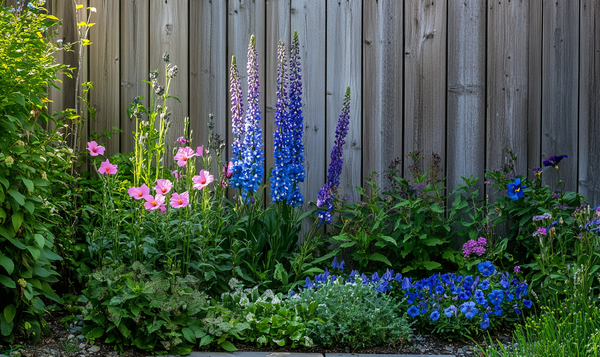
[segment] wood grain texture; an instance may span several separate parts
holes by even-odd
[[[407,155],[411,152],[421,150],[423,156],[429,159],[432,153],[439,154],[442,158],[441,167],[445,168],[446,93],[446,2],[434,2],[430,0],[412,0],[405,3],[405,44],[404,48],[405,58],[405,67],[404,148],[404,154]],[[404,165],[405,172],[410,164],[409,160],[405,160]]]
[[[473,176],[480,179],[477,186],[482,198],[485,167],[485,108],[486,8],[485,3],[477,0],[448,2],[448,61],[447,148],[447,186],[450,190],[457,188],[459,184],[464,184],[462,177]]]
[[[542,2],[535,0],[529,0],[529,23],[528,46],[528,98],[528,120],[527,151],[527,175],[530,179],[534,179],[532,168],[542,166],[541,156],[542,124],[542,85],[543,81],[542,74],[542,45],[543,41],[542,12]],[[525,176],[524,171],[521,175]],[[521,160],[525,160],[524,156]]]
[[[120,85],[119,77],[120,73],[120,55],[119,16],[120,8],[118,2],[107,0],[91,0],[89,4],[97,9],[97,18],[96,25],[90,29],[90,39],[92,43],[90,50],[90,79],[94,84],[94,89],[90,91],[90,105],[96,109],[95,119],[90,122],[90,133],[96,132],[97,135],[101,135],[106,131],[112,134],[110,138],[102,138],[98,141],[106,147],[105,156],[109,157],[114,154],[120,152],[120,133],[111,127],[120,128],[120,97],[119,93]]]
[[[562,190],[573,191],[577,189],[578,152],[577,147],[578,110],[579,48],[579,1],[550,1],[544,0],[543,5],[543,52],[542,123],[543,132],[542,141],[542,159],[555,155],[568,155],[568,159],[562,161],[560,167],[560,179],[563,180]],[[556,184],[557,178],[557,170],[545,170],[542,176],[542,182],[549,185],[553,190],[559,188]]]
[[[235,54],[240,78],[244,107],[244,116],[247,111],[247,103],[248,87],[247,56],[251,35],[255,34],[256,42],[256,49],[258,53],[260,91],[259,101],[259,105],[261,112],[261,123],[263,134],[263,144],[265,137],[265,86],[266,50],[265,27],[266,5],[264,0],[229,0],[228,39],[228,57],[227,61],[228,77],[231,64],[231,57]],[[233,137],[231,130],[231,117],[229,113],[228,128],[228,157],[231,157],[231,145]],[[229,90],[227,98],[227,112],[231,113],[230,108],[231,102]]]
[[[516,172],[525,176],[527,167],[527,136],[528,100],[528,64],[529,6],[528,1],[515,1],[501,0],[488,3],[488,25],[487,38],[488,42],[487,63],[487,98],[486,163],[486,171],[498,170],[505,162],[506,154],[503,147],[512,149],[520,159],[516,165]],[[492,192],[486,192],[493,198]]]
[[[264,97],[266,100],[266,110],[264,114],[265,126],[265,179],[267,179],[269,171],[274,167],[274,133],[277,127],[274,121],[276,102],[277,98],[276,94],[277,82],[277,69],[279,65],[278,58],[278,44],[280,40],[284,40],[286,56],[286,68],[289,77],[289,59],[291,43],[291,0],[266,0],[266,70],[265,74],[266,80],[264,87],[266,91]],[[272,200],[270,193],[270,181],[266,181],[266,203],[269,204]]]
[[[134,151],[134,133],[136,129],[136,120],[128,117],[127,108],[137,95],[145,98],[145,103],[149,103],[150,85],[141,81],[149,79],[149,55],[150,25],[149,21],[150,7],[150,0],[123,0],[121,4],[121,70],[120,117],[122,134],[121,139],[121,152],[126,153]]]
[[[213,132],[225,140],[227,132],[227,122],[226,103],[228,87],[227,51],[227,3],[223,1],[214,0],[210,1],[190,1],[190,94],[190,129],[193,133],[194,146],[208,144],[209,134],[208,122],[210,113],[214,115],[214,127]],[[220,170],[221,166],[216,163],[216,157],[213,155],[213,166],[211,170]],[[222,157],[223,164],[227,162],[228,157]]]
[[[580,9],[581,13],[580,35],[580,87],[579,96],[580,100],[579,111],[579,185],[578,190],[587,198],[589,203],[595,206],[600,204],[600,149],[600,16],[600,4],[593,0],[582,0]]]
[[[326,178],[325,159],[326,155],[325,136],[325,96],[326,44],[325,38],[326,30],[326,5],[324,1],[301,0],[292,0],[291,17],[291,29],[297,31],[300,44],[300,59],[302,71],[302,76],[304,131],[303,141],[304,145],[304,152],[305,182],[300,184],[300,189],[304,199],[304,209],[309,209],[309,202],[315,202],[320,188],[325,182]],[[312,223],[305,219],[301,233],[301,237],[309,230]]]
[[[375,171],[379,173],[376,182],[380,183],[384,182],[383,174],[395,158],[403,156],[403,115],[402,111],[403,73],[403,53],[401,44],[403,40],[403,3],[392,0],[381,1],[375,0],[366,0],[364,4],[363,31],[363,54],[362,79],[364,88],[363,93],[363,148],[369,148],[362,151],[363,159],[363,179],[368,178],[371,172]]]
[[[184,121],[189,115],[189,90],[188,86],[189,80],[188,49],[189,42],[188,23],[189,8],[187,0],[168,0],[154,1],[150,0],[150,71],[160,69],[159,82],[166,87],[165,79],[165,64],[162,53],[169,52],[171,63],[178,66],[178,75],[170,82],[169,95],[179,98],[181,103],[174,99],[168,99],[167,104],[168,111],[172,111],[171,124],[166,140],[169,149],[165,155],[165,166],[170,166],[173,161],[172,149],[177,138],[186,135]]]
[[[362,85],[361,71],[362,67],[362,0],[327,0],[327,47],[326,88],[327,92],[326,111],[327,130],[326,135],[326,154],[327,164],[331,162],[330,154],[333,147],[338,119],[341,112],[346,90],[349,85],[351,89],[350,119],[348,131],[343,150],[343,167],[340,179],[339,194],[352,196],[351,202],[358,202],[359,198],[354,186],[361,186],[362,168],[362,105],[361,101]]]

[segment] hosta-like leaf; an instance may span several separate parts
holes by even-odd
[[[3,312],[4,314],[4,318],[5,318],[7,323],[10,324],[13,320],[16,315],[17,310],[15,306],[12,304],[9,305],[5,307]]]
[[[4,268],[10,276],[12,273],[14,269],[14,265],[13,260],[4,255],[0,252],[0,266],[4,267]]]

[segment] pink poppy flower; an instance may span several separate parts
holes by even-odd
[[[130,187],[128,190],[128,194],[133,198],[137,200],[138,200],[149,194],[150,190],[149,187],[144,184],[140,187]]]
[[[91,156],[94,156],[103,155],[106,147],[100,146],[94,141],[92,141],[87,143],[87,148],[90,153]]]
[[[189,194],[187,191],[181,194],[175,193],[171,196],[170,203],[171,207],[176,208],[182,208],[186,207],[189,203]]]
[[[183,148],[179,148],[174,158],[177,162],[178,166],[182,167],[186,166],[187,160],[196,155],[193,150],[189,147],[185,147]]]
[[[116,165],[110,164],[109,160],[107,158],[107,160],[101,163],[100,169],[98,169],[98,172],[101,174],[111,175],[112,174],[116,174],[117,172],[118,165]]]
[[[214,179],[213,175],[210,175],[208,171],[204,170],[200,170],[200,173],[192,178],[192,180],[194,183],[193,187],[199,190],[201,190],[213,181]]]
[[[161,209],[161,206],[164,206],[165,198],[164,196],[160,194],[156,194],[155,198],[151,195],[147,195],[143,197],[146,201],[144,205],[147,210],[152,211],[154,210]]]
[[[173,183],[167,179],[159,179],[155,188],[156,192],[161,194],[164,195],[168,193],[172,188],[173,187]]]
[[[199,146],[198,148],[197,146],[196,152],[196,156],[198,156],[202,157],[204,153],[204,148],[203,146]]]

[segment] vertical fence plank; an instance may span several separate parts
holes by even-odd
[[[226,49],[227,50],[226,26],[227,12],[227,2],[214,0],[210,1],[194,1],[190,2],[190,128],[193,132],[194,146],[204,145],[208,143],[209,135],[208,123],[210,114],[214,114],[214,133],[225,139],[227,132],[226,93],[228,89]],[[211,170],[222,169],[215,162]],[[227,162],[228,158],[223,156],[222,161]],[[216,162],[216,156],[212,158]]]
[[[264,99],[266,99],[265,105],[266,109],[263,117],[265,121],[265,179],[267,179],[269,170],[274,166],[274,133],[277,128],[274,121],[276,100],[277,74],[277,69],[279,65],[277,54],[277,49],[279,40],[283,40],[285,44],[286,59],[288,60],[287,67],[289,74],[289,59],[291,43],[291,21],[290,17],[291,9],[291,0],[266,0],[266,65],[265,72],[266,78]],[[270,181],[266,180],[266,203],[269,204],[272,200],[270,193]]]
[[[401,44],[403,40],[403,6],[402,2],[391,0],[384,1],[366,0],[364,4],[363,31],[364,35],[363,48],[364,57],[362,78],[364,87],[363,94],[363,148],[369,148],[362,151],[363,159],[363,179],[369,176],[371,172],[376,171],[380,174],[375,182],[382,184],[382,175],[396,157],[402,157],[403,134],[402,130],[403,120],[402,116],[403,64],[403,54]]]
[[[578,106],[578,91],[579,65],[578,61],[579,49],[579,1],[550,1],[544,0],[543,11],[543,24],[544,28],[542,69],[544,81],[542,89],[542,126],[543,130],[542,147],[542,159],[555,155],[569,155],[568,159],[562,161],[560,167],[560,179],[563,180],[562,190],[574,191],[577,187],[577,176],[578,154],[577,150]],[[542,179],[544,184],[550,185],[551,189],[557,189],[557,172],[553,169],[543,171]]]
[[[412,0],[406,2],[405,41],[405,98],[404,121],[405,130],[404,141],[404,151],[405,155],[413,151],[422,150],[421,154],[429,159],[432,153],[438,154],[442,157],[441,167],[445,168],[446,95],[446,2],[434,2],[430,0]],[[405,160],[404,165],[405,172],[410,164],[409,160]]]
[[[308,210],[308,203],[316,201],[319,189],[325,183],[326,175],[324,160],[325,156],[325,95],[326,43],[325,39],[326,31],[326,5],[324,1],[301,0],[292,0],[291,17],[291,29],[297,31],[300,44],[300,49],[303,99],[304,135],[303,139],[306,176],[304,182],[299,185],[304,198],[304,208]],[[301,236],[310,229],[311,222],[304,220]]]
[[[169,52],[171,63],[178,66],[178,75],[172,80],[169,90],[169,95],[177,97],[182,103],[170,98],[167,102],[168,111],[172,111],[170,128],[166,138],[168,149],[165,154],[165,166],[170,166],[173,161],[172,149],[177,138],[185,135],[184,128],[184,118],[189,116],[188,98],[189,92],[188,87],[189,77],[188,54],[188,16],[188,0],[169,0],[165,1],[150,1],[150,71],[160,69],[159,82],[165,87],[165,64],[162,53]]]
[[[351,202],[358,202],[359,198],[354,186],[361,186],[362,167],[361,162],[362,143],[361,136],[362,111],[361,106],[362,80],[361,74],[362,64],[362,0],[327,0],[327,67],[326,71],[327,85],[326,119],[327,123],[326,153],[327,165],[331,161],[329,154],[333,147],[337,123],[343,104],[346,89],[349,85],[351,89],[350,122],[343,154],[344,167],[340,179],[340,194],[352,196]]]
[[[579,133],[579,191],[595,206],[600,204],[600,157],[600,47],[600,4],[593,0],[581,0],[581,18],[580,37],[581,41],[580,54],[580,82]]]
[[[500,169],[505,162],[505,154],[504,147],[512,149],[520,159],[516,162],[516,173],[525,175],[527,168],[527,132],[528,102],[528,32],[529,6],[527,2],[502,0],[488,2],[488,29],[487,36],[488,42],[487,65],[487,97],[486,170],[488,171]]]
[[[150,4],[148,0],[123,0],[121,4],[121,89],[120,97],[121,99],[120,108],[121,128],[122,132],[121,139],[121,153],[133,152],[134,148],[133,134],[136,130],[136,120],[127,117],[127,108],[137,95],[146,98],[145,103],[149,103],[149,84],[141,82],[149,79],[149,20]]]
[[[54,28],[57,32],[57,36],[54,38],[54,42],[61,40],[65,45],[77,42],[77,32],[76,11],[75,6],[72,1],[68,1],[52,0],[47,3],[48,12],[61,20],[62,25]],[[49,105],[49,109],[50,113],[64,110],[68,108],[74,108],[75,98],[75,90],[76,88],[75,79],[78,68],[73,72],[64,72],[71,73],[73,78],[69,78],[66,74],[59,75],[58,78],[63,83],[57,82],[56,84],[61,90],[51,87],[49,91],[49,99],[53,101]],[[79,44],[74,44],[71,51],[64,50],[56,53],[55,55],[57,63],[65,64],[76,69],[78,65],[78,56]],[[69,143],[72,139],[71,133],[67,132],[67,139]]]
[[[4,7],[12,7],[16,9],[18,0],[3,0],[2,5]]]
[[[542,16],[542,2],[538,0],[529,0],[529,21],[528,48],[528,71],[529,75],[528,80],[528,124],[527,147],[527,175],[530,179],[534,179],[535,174],[530,169],[542,166],[541,157],[542,107],[542,45],[543,39]],[[524,156],[521,160],[525,160]],[[525,176],[525,172],[521,173]]]
[[[228,74],[231,64],[231,56],[236,56],[242,91],[244,107],[244,115],[247,113],[248,105],[247,97],[248,93],[247,53],[251,35],[255,34],[256,42],[256,49],[258,53],[260,91],[259,101],[259,105],[261,112],[261,124],[263,132],[263,144],[265,136],[265,78],[266,62],[265,15],[266,9],[265,0],[229,0],[228,43],[228,57],[227,61],[228,67]],[[233,137],[231,130],[231,119],[228,120],[228,140],[230,144],[232,143]],[[227,101],[228,114],[230,113],[231,97],[228,90]],[[228,157],[231,157],[231,146],[232,145],[228,145]]]
[[[476,187],[483,198],[483,183],[485,167],[485,61],[486,55],[485,50],[486,10],[485,3],[478,0],[468,1],[449,1],[448,6],[448,94],[447,133],[448,147],[446,168],[448,180],[447,185],[450,189],[454,189],[463,183],[461,176],[467,177],[473,175],[481,180]]]
[[[89,4],[97,9],[97,23],[90,31],[90,39],[92,43],[90,51],[90,78],[94,84],[94,89],[90,91],[90,105],[96,109],[95,119],[90,122],[90,133],[94,132],[99,136],[106,132],[111,133],[110,139],[104,137],[100,140],[106,147],[105,157],[108,157],[120,151],[120,134],[113,127],[120,128],[119,84],[120,68],[119,3],[107,0],[92,0]]]

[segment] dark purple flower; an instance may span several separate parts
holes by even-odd
[[[558,169],[558,165],[561,160],[568,157],[567,155],[559,155],[557,156],[552,156],[547,159],[543,161],[543,165],[546,166],[552,166],[557,169]]]

